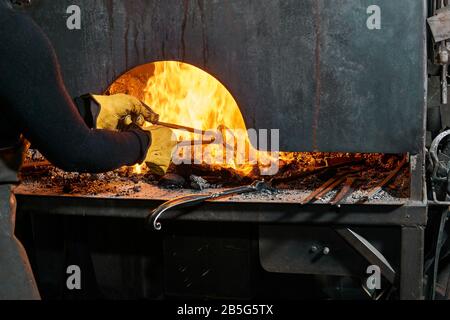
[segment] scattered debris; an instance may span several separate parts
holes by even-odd
[[[212,186],[206,180],[201,177],[193,175],[191,175],[190,178],[191,183],[191,187],[196,190],[200,190],[201,191],[209,188]]]
[[[283,159],[278,175],[266,179],[275,190],[266,190],[262,193],[241,195],[237,198],[246,201],[274,201],[330,203],[334,204],[347,203],[356,203],[372,194],[370,201],[395,201],[409,198],[410,188],[410,174],[408,166],[403,163],[404,159],[403,155],[349,155],[343,154],[333,159],[333,154],[319,153],[308,153],[296,156],[295,161]],[[95,174],[67,173],[53,166],[35,151],[29,153],[21,173],[23,183],[21,188],[27,192],[39,194],[44,193],[83,196],[118,197],[140,197],[144,198],[159,197],[169,198],[194,193],[246,185],[265,177],[253,176],[255,172],[248,176],[242,176],[230,169],[204,165],[172,165],[168,174],[161,178],[145,173],[138,174],[131,168],[122,168],[111,172]]]
[[[378,184],[365,196],[358,201],[358,203],[363,203],[371,199],[372,198],[377,197],[379,194],[387,184],[397,176],[406,164],[407,162],[407,158],[406,156],[400,161],[399,161],[395,168],[390,172],[388,174],[382,181],[378,182]]]

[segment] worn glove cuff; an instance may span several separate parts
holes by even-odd
[[[86,94],[81,96],[74,99],[74,102],[81,116],[84,120],[86,124],[89,128],[95,128],[98,116],[100,112],[100,107],[93,99],[91,94]]]
[[[138,138],[140,142],[141,148],[140,152],[140,156],[136,161],[135,163],[141,164],[145,161],[147,154],[152,142],[151,136],[150,132],[144,130],[138,126],[134,124],[133,123],[127,131],[134,133]]]

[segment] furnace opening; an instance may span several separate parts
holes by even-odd
[[[232,95],[222,83],[214,77],[201,69],[186,63],[174,61],[160,61],[138,67],[123,75],[112,84],[108,90],[108,94],[124,93],[134,96],[147,104],[159,115],[162,122],[181,125],[197,129],[198,133],[193,133],[182,130],[174,130],[179,142],[179,146],[176,151],[173,160],[174,164],[193,164],[207,166],[212,171],[220,169],[228,169],[241,176],[272,175],[278,173],[279,163],[279,152],[271,146],[266,146],[265,151],[257,150],[252,146],[258,145],[258,138],[262,144],[268,145],[269,136],[264,137],[265,132],[248,131],[238,104]],[[145,172],[145,165],[136,166],[137,172]],[[206,131],[206,135],[199,132]]]

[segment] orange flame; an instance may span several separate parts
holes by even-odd
[[[139,164],[138,164],[134,166],[133,167],[133,172],[139,175],[142,174],[143,170],[143,165]]]
[[[257,164],[244,161],[250,158],[250,153],[255,152],[258,157],[267,157],[253,148],[249,141],[244,120],[237,103],[228,90],[214,77],[197,67],[184,63],[173,61],[154,62],[154,74],[149,78],[144,91],[144,101],[154,109],[160,116],[160,121],[196,128],[202,130],[211,130],[220,131],[220,128],[227,128],[226,133],[222,135],[226,143],[238,140],[242,141],[242,137],[238,137],[234,132],[245,132],[244,142],[245,148],[230,150],[234,153],[232,157],[223,156],[229,151],[224,150],[223,144],[216,144],[203,147],[202,159],[198,159],[198,154],[195,154],[196,160],[221,167],[231,168],[243,175],[249,175]],[[201,139],[200,136],[177,130],[176,134],[179,140],[190,140]],[[187,150],[180,150],[180,155]],[[230,145],[235,146],[235,142]]]

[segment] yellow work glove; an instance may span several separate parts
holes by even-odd
[[[147,126],[142,129],[151,132],[151,145],[149,149],[146,157],[145,162],[151,173],[161,176],[167,172],[172,160],[172,156],[176,148],[177,144],[177,139],[174,133],[171,129],[165,127],[159,126]]]
[[[101,95],[91,95],[92,99],[99,105],[99,111],[96,120],[96,128],[101,129],[114,130],[123,129],[132,123],[134,123],[142,127],[146,121],[153,123],[157,122],[159,119],[159,115],[154,112],[149,108],[144,106],[140,100],[132,96],[124,94],[118,94],[109,96]]]

